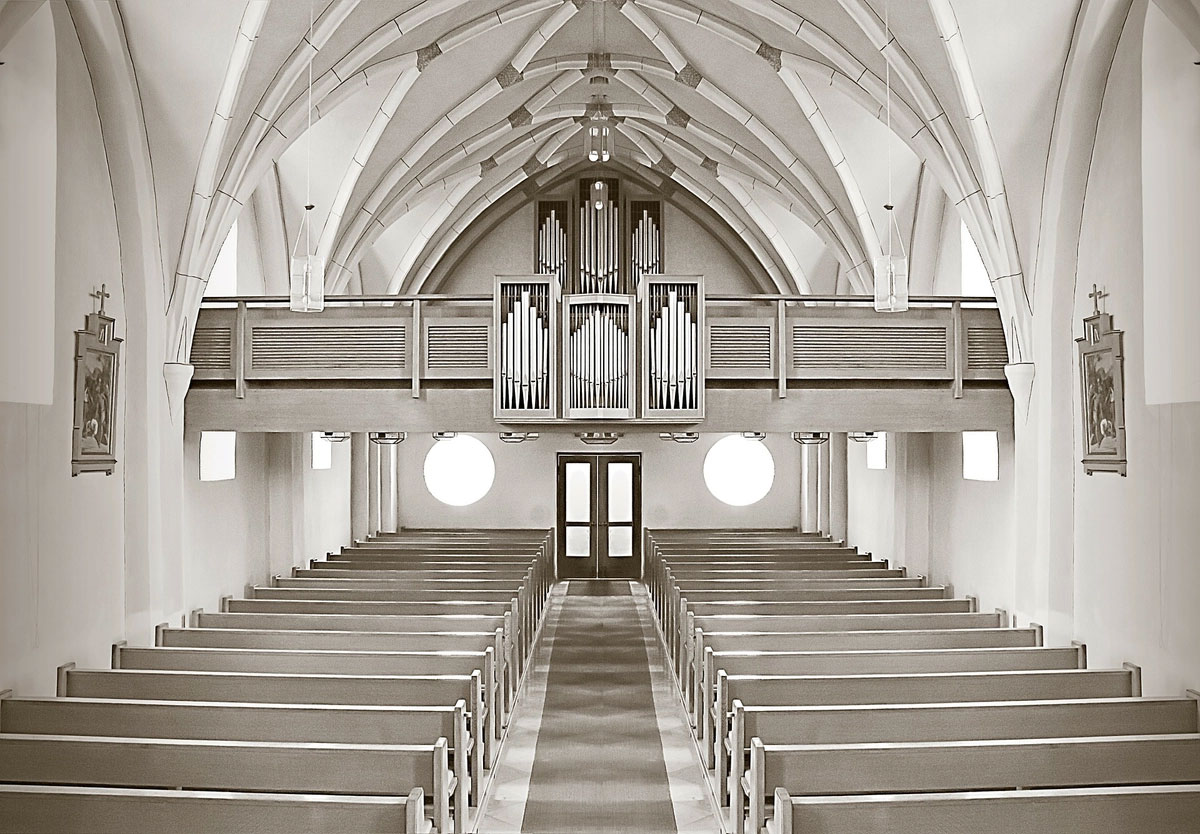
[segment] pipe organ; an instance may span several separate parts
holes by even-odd
[[[630,201],[631,238],[630,269],[634,286],[640,286],[644,276],[662,274],[661,220],[661,203],[657,201]]]
[[[622,259],[620,225],[621,216],[618,180],[603,178],[581,180],[578,214],[578,270],[570,288],[571,292],[582,293],[626,294],[630,292],[630,276],[620,268]]]
[[[703,353],[702,349],[703,319],[702,287],[699,279],[655,278],[644,280],[643,304],[645,341],[643,348],[643,413],[648,416],[699,417],[703,416]]]
[[[568,418],[630,418],[635,417],[633,375],[634,325],[633,298],[575,294],[566,298],[567,311],[564,334],[564,416]]]
[[[664,276],[662,205],[657,199],[622,200],[619,179],[593,176],[578,180],[578,191],[565,199],[537,201],[534,275],[497,277],[495,301],[495,416],[501,420],[604,420],[637,419],[675,421],[703,418],[704,382],[702,345],[704,296],[700,277]]]
[[[566,284],[570,263],[570,253],[568,228],[569,214],[568,201],[539,201],[537,206],[538,232],[535,272],[542,275],[552,275],[556,277],[560,287]]]
[[[555,416],[554,403],[554,375],[556,346],[553,340],[555,313],[558,302],[558,289],[556,281],[536,278],[529,280],[499,278],[496,283],[494,332],[496,336],[494,398],[496,416],[511,418],[542,418]]]

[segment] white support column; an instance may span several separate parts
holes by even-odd
[[[369,534],[370,513],[369,458],[371,444],[367,433],[363,432],[351,433],[350,490],[351,531],[353,540],[357,541],[365,539]]]
[[[801,532],[817,532],[819,520],[818,505],[819,498],[818,481],[818,455],[816,446],[801,444]]]
[[[817,451],[818,475],[818,510],[817,527],[825,535],[830,535],[830,525],[831,503],[830,499],[831,469],[830,440],[815,447]]]
[[[371,442],[368,454],[368,534],[373,535],[379,532],[381,528],[380,480],[381,476],[381,446]]]
[[[836,540],[846,540],[848,533],[848,435],[843,432],[830,432],[829,453],[830,472],[829,485],[830,510],[829,521],[830,525],[829,534]]]
[[[380,447],[380,496],[381,532],[397,532],[397,450],[396,445],[386,445]]]

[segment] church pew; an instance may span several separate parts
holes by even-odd
[[[415,583],[427,581],[438,581],[457,580],[471,583],[493,581],[519,582],[525,574],[519,570],[502,570],[420,569],[414,568],[405,570],[390,568],[385,563],[376,563],[379,567],[367,569],[359,564],[349,567],[344,563],[330,563],[313,560],[309,563],[316,566],[307,568],[293,567],[292,577],[303,578],[380,579]]]
[[[441,737],[448,737],[456,775],[465,789],[481,788],[472,766],[478,763],[472,755],[454,755],[472,748],[465,700],[450,706],[335,705],[111,699],[0,697],[0,732],[257,741],[403,744],[432,742]],[[484,767],[491,767],[494,761],[485,756]]]
[[[238,628],[168,628],[164,623],[156,629],[155,645],[168,647],[354,651],[437,651],[441,650],[482,651],[492,645],[497,662],[497,679],[501,682],[504,697],[500,703],[502,710],[497,719],[506,718],[520,681],[520,671],[512,666],[510,660],[517,648],[510,644],[502,628],[491,631],[436,632],[353,631]]]
[[[326,834],[332,831],[353,831],[357,834],[418,834],[429,831],[423,794],[417,789],[404,798],[354,796],[277,794],[238,792],[190,791],[28,785],[0,785],[0,834],[60,834],[67,831],[85,831],[89,834],[158,834],[175,831],[191,834],[226,834],[237,831],[252,831],[256,834]]]
[[[738,786],[724,777],[726,773],[744,771],[749,753],[747,739],[759,737],[769,744],[860,744],[1131,735],[1200,734],[1200,712],[1196,696],[1171,698],[1131,698],[825,706],[746,706],[739,700],[733,701],[730,728],[721,753],[732,758],[729,764],[722,758],[718,760],[717,779],[721,801],[728,806]]]
[[[505,578],[526,576],[527,568],[524,564],[500,564],[494,565],[486,562],[448,561],[424,561],[411,563],[399,562],[390,562],[385,559],[364,556],[363,558],[332,560],[309,559],[310,569],[331,569],[345,571],[374,570],[384,570],[393,572],[399,575],[410,575],[414,578],[428,575],[432,577],[461,575],[466,576],[478,575]]]
[[[272,579],[270,587],[276,588],[341,587],[349,589],[362,588],[406,590],[434,593],[476,590],[483,592],[512,592],[518,589],[521,583],[517,580],[491,578],[471,579],[457,578],[413,580],[406,576],[393,576],[377,579],[356,576],[336,577],[297,577],[276,575]]]
[[[778,591],[816,589],[919,589],[928,587],[922,577],[907,577],[865,578],[857,573],[851,576],[825,579],[813,579],[805,576],[783,579],[761,579],[752,577],[716,579],[676,579],[675,585],[682,591],[732,591],[743,590]]]
[[[783,578],[789,575],[804,575],[826,571],[872,571],[888,569],[888,561],[880,559],[831,557],[827,559],[765,562],[758,564],[751,561],[732,561],[720,563],[678,564],[672,562],[671,569],[676,577],[697,577],[711,575],[726,576],[733,578],[740,576],[756,576],[762,578]]]
[[[775,790],[772,819],[767,826],[768,834],[925,834],[968,830],[973,834],[1094,834],[1195,834],[1200,813],[1200,785],[1167,785],[962,792],[935,794],[898,794],[810,797],[793,797],[784,789]]]
[[[491,762],[498,733],[496,707],[502,695],[494,661],[494,649],[490,646],[481,651],[373,652],[351,651],[317,651],[258,649],[187,648],[154,647],[145,648],[114,644],[111,668],[118,669],[299,674],[361,675],[469,675],[476,670],[482,670],[485,711],[487,715],[484,758]]]
[[[1125,669],[1101,670],[1069,669],[978,672],[901,673],[849,675],[730,675],[718,670],[715,695],[707,721],[712,728],[710,739],[730,739],[729,750],[736,753],[744,739],[734,738],[732,703],[736,701],[755,706],[814,706],[1012,701],[1140,697],[1140,670],[1128,663]],[[714,749],[717,761],[717,784],[721,784],[726,773],[725,745],[720,741],[721,747]]]
[[[872,614],[974,613],[974,600],[969,598],[909,599],[883,600],[869,599],[821,600],[762,600],[746,598],[704,601],[696,601],[687,596],[687,608],[697,616],[754,614],[766,616],[777,615]]]
[[[701,668],[694,639],[697,627],[704,632],[731,631],[783,632],[848,632],[890,630],[926,630],[984,628],[999,628],[1006,625],[1007,615],[1001,612],[894,614],[865,614],[743,615],[723,614],[695,616],[684,610],[676,619],[676,630],[668,636],[669,649],[677,665],[677,672],[682,679]]]
[[[784,588],[757,588],[739,587],[720,589],[690,587],[684,593],[690,603],[753,599],[758,602],[790,602],[856,600],[941,600],[949,598],[948,588],[940,586],[904,587]]]
[[[237,613],[217,612],[213,613],[200,611],[195,614],[195,628],[235,628],[358,631],[428,632],[447,631],[491,631],[505,627],[504,617],[496,615],[454,614],[400,615],[389,614],[367,615],[335,614]]]
[[[501,565],[519,564],[527,567],[533,559],[529,553],[492,551],[479,547],[458,549],[451,551],[438,548],[403,548],[388,544],[375,542],[370,542],[341,547],[340,551],[328,553],[331,559],[359,554],[368,554],[372,557],[397,561],[474,561]]]
[[[1086,667],[1086,651],[1082,644],[1067,648],[901,649],[804,652],[800,651],[715,651],[710,646],[704,649],[703,668],[692,703],[696,705],[694,718],[708,765],[712,766],[712,752],[716,747],[712,723],[713,709],[706,707],[716,699],[715,683],[721,671],[728,675],[782,675],[791,674],[840,676],[847,675],[960,672],[1016,671],[1046,669],[1077,669]]]
[[[422,706],[454,704],[461,700],[467,703],[473,773],[481,773],[485,750],[485,728],[489,727],[487,710],[493,707],[484,702],[482,675],[477,671],[469,675],[374,675],[370,676],[141,670],[81,670],[68,663],[58,669],[58,697],[275,703],[301,703]]]
[[[450,796],[457,788],[455,776],[449,771],[447,741],[443,738],[432,744],[404,745],[306,743],[52,735],[0,734],[0,783],[10,783],[202,790],[230,790],[273,793],[378,795],[404,797],[417,787],[432,800],[436,827],[462,834],[466,829],[466,794],[460,790],[456,799],[453,824],[450,820]]]
[[[223,601],[222,608],[225,613],[335,614],[354,615],[388,615],[415,616],[444,615],[448,616],[463,615],[501,617],[510,609],[512,599],[501,602],[482,600],[459,600],[452,597],[438,600],[398,601],[320,599],[242,599],[228,598]]]
[[[752,738],[749,770],[738,782],[749,798],[748,830],[758,832],[765,823],[767,792],[781,786],[792,795],[873,794],[1079,787],[1110,785],[1200,783],[1200,734],[958,741],[853,745],[772,745]],[[733,804],[735,833],[741,834],[741,796]]]
[[[282,587],[257,585],[249,588],[250,599],[299,600],[349,600],[411,602],[444,599],[508,603],[516,589],[503,588],[494,590],[467,588],[422,590],[411,586],[387,588],[356,587],[343,585],[316,584],[306,587]]]

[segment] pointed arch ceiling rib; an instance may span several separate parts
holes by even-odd
[[[202,150],[171,297],[171,335],[186,360],[191,315],[225,232],[266,171],[301,134],[307,121],[305,70],[317,54],[323,69],[313,81],[314,117],[324,118],[368,85],[386,85],[380,108],[341,163],[317,250],[329,263],[329,289],[343,291],[357,260],[387,226],[416,203],[441,193],[440,202],[392,272],[392,286],[421,287],[467,225],[515,188],[540,181],[547,167],[567,163],[582,120],[602,115],[616,122],[631,164],[658,172],[709,205],[742,236],[777,286],[794,291],[808,286],[792,245],[763,206],[799,217],[834,254],[857,292],[870,287],[870,261],[883,247],[859,178],[822,107],[826,88],[858,104],[865,118],[883,120],[887,99],[880,69],[887,61],[897,82],[891,93],[891,126],[959,208],[986,261],[1010,327],[1010,351],[1017,359],[1030,313],[999,160],[949,0],[904,5],[904,44],[866,0],[845,0],[812,6],[822,24],[795,11],[801,0],[691,0],[422,0],[381,23],[376,6],[355,0],[330,0],[290,50],[288,29],[263,28],[269,10],[287,11],[269,0],[249,0]],[[776,79],[764,111],[700,70],[682,35],[695,26],[738,63],[755,56],[754,71]],[[438,57],[467,45],[506,63],[459,94],[437,96],[457,70]],[[599,14],[611,23],[619,49],[582,54],[583,21]],[[424,132],[397,117],[415,98],[442,103]],[[607,81],[617,99],[598,112],[585,101],[593,91],[576,86],[583,80]],[[937,91],[926,79],[948,76],[954,85]],[[256,61],[262,39],[272,39],[270,49]],[[495,120],[497,108],[511,105],[506,118]]]

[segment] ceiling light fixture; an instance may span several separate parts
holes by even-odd
[[[311,233],[313,223],[311,213],[315,207],[311,198],[311,178],[313,61],[317,50],[314,46],[309,54],[307,102],[308,129],[305,135],[306,194],[304,211],[291,254],[290,265],[290,309],[295,312],[321,312],[324,308],[324,262],[312,249]],[[310,16],[308,32],[308,45],[313,46],[313,4],[310,0]],[[302,238],[304,245],[302,254],[300,248]]]
[[[891,44],[892,38],[890,28],[890,0],[885,0],[885,47],[881,52],[885,60],[885,86],[887,134],[887,180],[888,196],[885,204],[887,231],[887,251],[874,257],[874,307],[877,312],[903,312],[909,308],[909,266],[902,235],[894,211],[892,146],[894,138],[891,127],[890,60],[886,46]],[[900,254],[895,254],[893,248],[893,240],[899,242]]]
[[[457,432],[453,431],[438,431],[432,433],[433,439],[436,441],[452,440],[457,436]]]
[[[611,445],[623,436],[621,433],[613,432],[579,432],[574,435],[587,445]]]
[[[742,437],[749,440],[753,440],[761,442],[766,439],[766,433],[758,431],[744,431],[740,433]]]
[[[659,436],[661,440],[668,441],[673,441],[677,443],[688,444],[698,441],[700,435],[696,432],[660,432]]]
[[[870,442],[875,439],[879,434],[875,431],[860,431],[856,432],[850,432],[848,435],[849,439],[855,442],[863,443]]]
[[[829,434],[826,432],[792,432],[792,439],[797,443],[803,445],[819,445],[825,443],[829,440]]]
[[[499,438],[502,442],[512,444],[521,443],[527,441],[536,441],[540,436],[538,432],[499,432]]]
[[[399,431],[401,432],[370,432],[369,437],[370,441],[378,445],[395,445],[404,442],[407,438],[407,432]]]
[[[346,441],[350,436],[348,432],[340,431],[322,431],[320,434],[325,441],[332,443]]]

